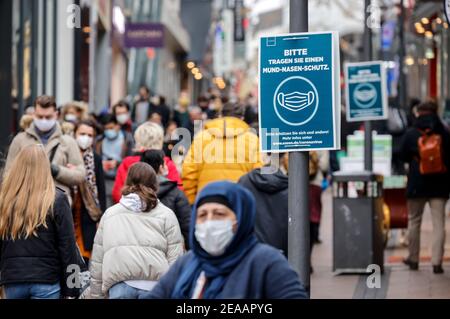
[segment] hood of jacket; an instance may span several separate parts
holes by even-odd
[[[245,133],[251,128],[244,121],[234,117],[223,117],[221,118],[215,119],[207,122],[204,127],[210,134],[216,137],[225,138],[223,137],[232,138]]]
[[[138,194],[135,193],[131,193],[127,195],[123,195],[120,200],[120,204],[121,204],[128,209],[135,212],[143,212],[146,210],[146,206],[144,202],[141,199]]]
[[[255,169],[248,174],[248,178],[257,189],[262,192],[269,193],[279,192],[288,188],[288,176],[279,170],[275,173],[271,174],[262,174],[260,169]]]
[[[175,182],[165,178],[160,180],[159,187],[157,194],[158,198],[162,198],[166,196],[169,192],[178,187],[176,182]]]
[[[418,117],[415,121],[414,126],[420,130],[423,130],[430,129],[434,132],[440,133],[439,132],[444,129],[442,124],[439,118],[436,114],[425,114],[427,115],[422,115]]]

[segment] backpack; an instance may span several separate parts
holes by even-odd
[[[441,135],[430,132],[430,129],[425,131],[421,131],[422,135],[418,140],[418,148],[420,161],[419,162],[420,173],[424,175],[430,174],[434,174],[445,173],[447,170],[443,158],[442,139]]]
[[[319,160],[318,153],[315,151],[310,151],[309,156],[309,180],[310,180],[314,179],[318,172],[319,168]]]

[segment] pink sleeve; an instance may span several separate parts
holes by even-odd
[[[112,192],[112,196],[113,200],[114,203],[118,203],[120,201],[121,195],[121,190],[124,184],[125,179],[127,173],[123,163],[121,163],[118,168]]]

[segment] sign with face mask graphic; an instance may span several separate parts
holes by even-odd
[[[259,122],[261,150],[265,152],[276,152],[322,150],[339,149],[340,118],[339,113],[340,107],[338,34],[334,32],[325,32],[321,33],[295,33],[270,37],[260,37],[259,70]]]
[[[387,87],[386,72],[383,62],[379,61],[370,62],[348,63],[345,66],[345,77],[346,99],[347,110],[346,111],[346,117],[348,122],[386,119],[388,115]]]

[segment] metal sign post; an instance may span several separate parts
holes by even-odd
[[[365,4],[364,9],[365,9],[364,30],[364,61],[372,61],[372,33],[370,25],[369,27],[370,12],[371,0],[365,0]],[[367,171],[372,171],[373,167],[372,148],[372,125],[371,121],[364,121],[364,131],[365,135],[364,142],[364,169]]]
[[[261,152],[289,152],[288,229],[288,258],[291,265],[297,272],[302,283],[309,292],[310,272],[310,214],[308,198],[309,194],[309,151],[340,149],[340,123],[339,108],[340,98],[339,77],[340,73],[339,52],[339,34],[333,31],[315,32],[305,32],[308,28],[308,0],[296,0],[290,2],[290,34],[261,36],[259,46],[259,126]]]
[[[309,203],[309,152],[291,152],[289,155],[289,173],[288,180],[289,184],[288,199],[289,222],[288,231],[288,258],[291,264],[298,273],[301,281],[304,284],[306,289],[310,292],[310,236]],[[308,0],[290,0],[290,23],[289,32],[308,32]]]

